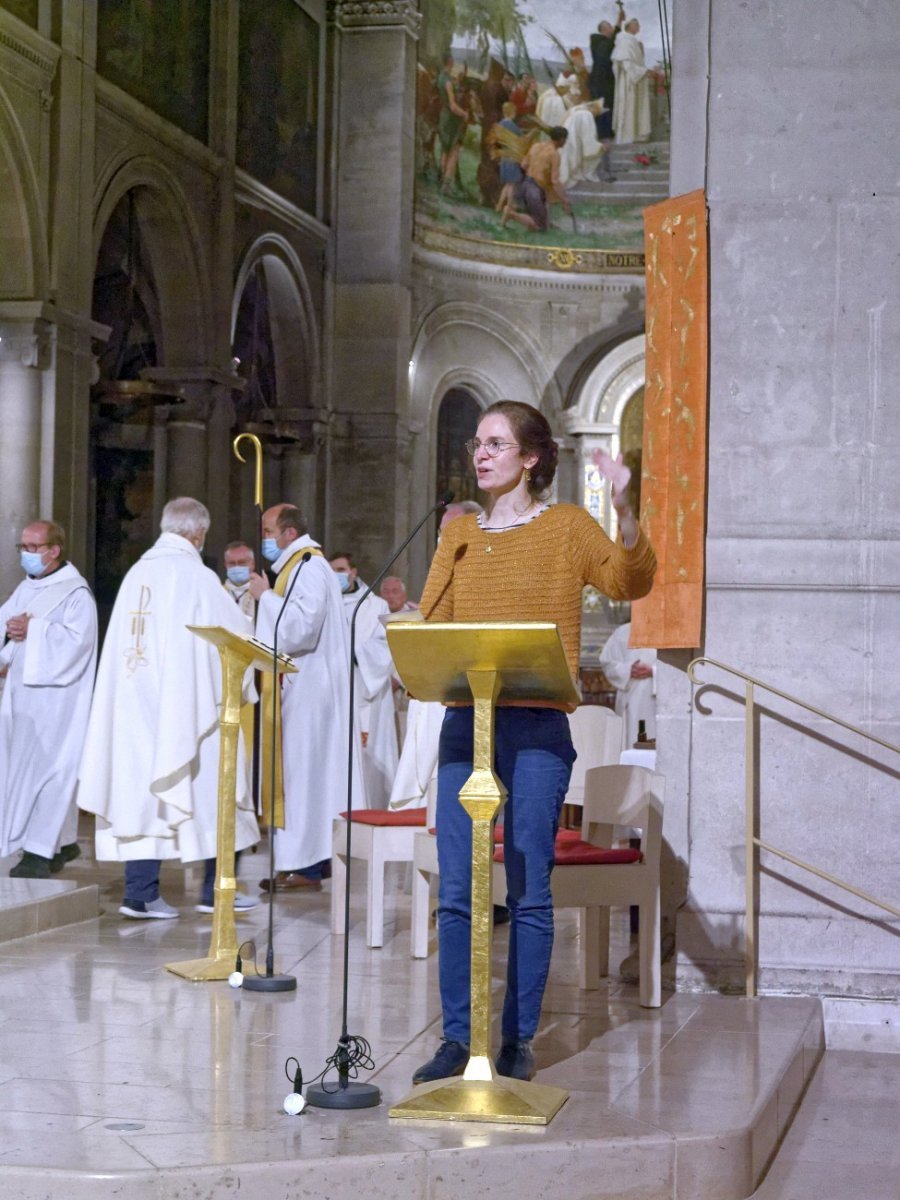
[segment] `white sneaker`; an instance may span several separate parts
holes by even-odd
[[[234,912],[238,914],[251,911],[259,904],[257,899],[241,892],[236,892],[234,902]],[[202,914],[214,914],[214,905],[208,905],[201,903],[195,904],[195,911]]]
[[[123,903],[118,910],[121,915],[134,919],[174,919],[180,916],[179,910],[170,905],[161,896],[150,902],[141,902]]]

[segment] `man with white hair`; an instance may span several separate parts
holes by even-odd
[[[613,125],[617,144],[626,144],[649,140],[651,129],[650,97],[648,71],[644,59],[644,48],[637,36],[641,28],[638,19],[630,19],[617,36],[611,57],[615,78],[615,105],[613,113]]]
[[[168,919],[180,914],[160,896],[160,867],[162,859],[208,860],[200,911],[211,910],[217,825],[221,667],[218,649],[189,631],[188,626],[223,626],[239,634],[247,633],[247,621],[200,557],[210,522],[208,510],[197,500],[186,497],[168,501],[162,513],[160,538],[124,576],[110,619],[101,657],[80,773],[78,806],[97,815],[96,859],[125,862],[125,894],[120,914],[135,919]],[[251,800],[248,774],[239,740],[235,849],[240,850],[257,842],[259,835]],[[256,902],[237,894],[235,909],[253,907]]]

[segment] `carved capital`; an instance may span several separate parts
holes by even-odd
[[[51,323],[41,319],[21,321],[5,320],[0,321],[0,362],[15,363],[23,366],[43,369],[49,366],[52,360],[52,349],[54,328]]]
[[[412,37],[418,37],[421,16],[414,0],[328,0],[328,20],[340,29],[349,32],[358,32],[388,26],[404,27]]]

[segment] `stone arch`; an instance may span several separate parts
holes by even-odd
[[[0,88],[0,297],[5,299],[44,298],[48,284],[47,239],[37,174],[19,122],[5,93]]]
[[[464,302],[449,302],[437,306],[426,315],[414,336],[410,360],[409,411],[411,420],[425,428],[432,427],[435,405],[448,388],[464,377],[478,383],[474,390],[485,398],[485,405],[502,398],[520,398],[542,409],[551,420],[562,409],[562,397],[545,362],[531,339],[506,318],[481,305]]]
[[[409,371],[408,427],[411,435],[410,479],[404,481],[410,495],[410,513],[435,492],[436,482],[435,442],[440,401],[452,387],[468,389],[483,409],[501,398],[521,399],[543,410],[554,424],[562,411],[562,395],[533,341],[510,321],[482,305],[464,302],[449,302],[437,306],[425,316],[413,338]],[[418,583],[425,577],[429,548],[420,540],[410,550],[411,577]]]
[[[300,259],[288,241],[279,235],[268,233],[255,240],[243,255],[235,280],[232,300],[230,336],[233,346],[241,301],[249,280],[256,270],[263,269],[271,302],[270,309],[271,332],[276,356],[277,388],[282,404],[315,408],[319,406],[321,386],[321,353],[311,291]]]
[[[216,355],[209,266],[205,259],[200,232],[187,199],[177,179],[163,164],[148,156],[119,158],[111,162],[99,181],[95,192],[94,253],[96,259],[107,226],[118,203],[130,192],[135,192],[135,210],[142,238],[147,247],[159,296],[159,333],[160,365],[169,368],[212,364]]]
[[[635,394],[645,385],[646,336],[642,334],[622,341],[601,358],[585,376],[572,407],[566,412],[566,425],[570,433],[602,431],[611,432],[619,427],[625,407]]]

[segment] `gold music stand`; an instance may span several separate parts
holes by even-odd
[[[490,1053],[493,825],[507,791],[494,772],[494,708],[499,698],[527,701],[551,700],[574,706],[581,700],[569,669],[557,627],[552,623],[389,623],[387,636],[397,673],[412,696],[422,701],[475,703],[473,771],[460,793],[460,801],[472,820],[471,983],[471,1054],[463,1076],[419,1085],[388,1113],[392,1117],[547,1125],[569,1096],[564,1089],[497,1076]]]
[[[241,700],[243,679],[248,666],[263,672],[292,673],[297,670],[288,656],[279,653],[274,665],[272,649],[255,639],[242,636],[220,626],[186,626],[192,633],[216,646],[221,658],[223,683],[219,725],[220,731],[217,826],[217,872],[214,890],[214,912],[209,954],[206,958],[166,964],[166,970],[193,981],[224,980],[234,971],[238,946],[234,914],[234,898],[236,890],[235,861],[236,791],[238,748],[241,726]]]

